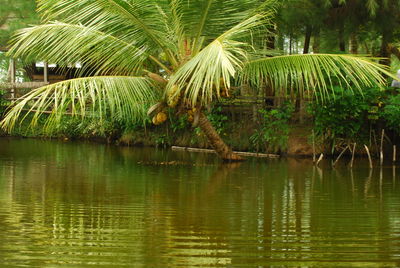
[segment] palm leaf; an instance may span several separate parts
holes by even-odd
[[[198,103],[205,105],[209,104],[213,99],[214,94],[219,96],[219,92],[220,86],[230,88],[230,81],[242,67],[247,58],[247,48],[252,48],[246,43],[234,40],[239,39],[264,22],[270,16],[266,15],[255,15],[233,27],[222,34],[186,63],[172,76],[167,86],[167,95],[173,98],[184,92],[184,96],[190,103],[193,107]]]
[[[29,111],[26,115],[22,117],[21,121],[27,118],[28,113],[34,113],[30,125],[35,126],[40,118],[47,112],[51,112],[49,116],[44,116],[45,120],[45,130],[50,131],[56,128],[61,122],[63,116],[67,113],[74,117],[78,116],[83,119],[101,121],[105,118],[112,118],[116,120],[127,122],[137,122],[146,118],[146,106],[155,102],[156,98],[155,92],[152,85],[147,78],[139,77],[129,77],[117,76],[105,77],[93,77],[72,79],[42,87],[34,90],[19,99],[9,110],[0,124],[1,127],[9,131],[14,127],[18,119],[24,111]]]
[[[269,12],[275,8],[278,2],[279,1],[273,0],[260,1],[258,0],[243,0],[239,1],[235,0],[207,0],[203,1],[187,0],[175,0],[178,12],[180,15],[183,28],[186,36],[194,39],[194,49],[195,53],[200,50],[204,39],[211,41],[217,38],[222,33],[232,28],[240,22],[260,12]]]
[[[38,0],[38,10],[41,15],[43,20],[47,22],[57,20],[73,24],[81,24],[87,26],[91,26],[96,25],[100,31],[110,34],[141,46],[145,45],[150,52],[157,49],[162,49],[168,56],[172,57],[171,49],[175,45],[171,42],[166,34],[167,30],[163,18],[163,12],[160,6],[165,6],[165,1],[139,0],[133,0],[129,1],[121,0]]]
[[[131,43],[128,43],[111,35],[98,31],[96,27],[91,27],[80,25],[74,25],[58,22],[36,26],[20,30],[14,37],[9,54],[15,57],[22,58],[33,61],[38,59],[57,63],[64,66],[73,63],[80,62],[85,67],[96,71],[96,74],[106,73],[111,74],[132,75],[142,68],[143,63],[148,57],[144,47],[140,48]]]
[[[360,90],[364,87],[369,87],[386,84],[385,76],[394,77],[389,71],[387,67],[376,62],[377,59],[365,57],[360,57],[349,55],[309,54],[305,55],[295,55],[281,56],[265,58],[249,61],[246,65],[243,71],[242,78],[243,83],[249,83],[260,87],[261,82],[266,83],[278,93],[285,93],[291,90],[297,90],[300,94],[312,92],[320,92],[322,96],[328,96],[329,90],[336,84],[346,88]]]

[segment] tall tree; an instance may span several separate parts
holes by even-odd
[[[261,3],[257,0],[196,0],[38,0],[38,9],[44,24],[24,29],[16,34],[10,54],[28,60],[44,60],[66,66],[71,63],[81,62],[85,73],[90,72],[93,76],[74,79],[57,83],[34,90],[18,101],[7,114],[1,124],[4,128],[11,129],[26,108],[34,113],[32,123],[33,127],[46,110],[52,110],[51,114],[45,117],[45,129],[51,129],[62,123],[63,116],[67,110],[74,116],[99,121],[106,117],[112,117],[122,121],[141,120],[146,116],[145,104],[157,103],[147,112],[153,116],[153,122],[157,124],[166,119],[164,110],[168,107],[181,115],[191,110],[195,115],[194,124],[199,126],[222,159],[231,161],[242,160],[223,141],[203,113],[203,108],[220,99],[222,90],[228,95],[232,81],[239,78],[243,83],[255,85],[266,83],[278,93],[294,90],[327,93],[333,81],[341,81],[343,86],[361,89],[363,85],[381,84],[385,82],[382,73],[390,75],[382,66],[366,58],[337,55],[300,55],[268,57],[254,46],[254,40],[267,37],[266,31],[271,28],[277,1],[267,0]]]
[[[26,25],[37,23],[38,19],[37,14],[35,10],[36,6],[35,4],[35,0],[2,0],[0,7],[0,50],[6,50],[8,41],[12,33],[16,30],[28,26]]]

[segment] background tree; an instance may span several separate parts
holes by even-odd
[[[37,23],[38,21],[37,13],[35,11],[35,0],[2,0],[0,7],[0,50],[6,50],[8,41],[12,33],[16,30],[25,27],[30,24]]]

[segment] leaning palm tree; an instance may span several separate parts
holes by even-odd
[[[241,160],[221,139],[203,112],[204,108],[220,98],[221,92],[229,94],[232,81],[255,85],[267,83],[278,92],[296,89],[300,92],[318,92],[327,94],[332,83],[340,83],[351,88],[360,89],[364,86],[383,84],[385,80],[383,75],[389,75],[385,69],[371,59],[344,55],[303,55],[267,57],[262,49],[262,39],[268,37],[268,29],[273,28],[273,19],[277,2],[276,0],[130,0],[37,0],[38,9],[43,24],[18,31],[11,45],[10,55],[29,61],[42,60],[65,66],[78,62],[82,65],[81,71],[87,76],[45,86],[32,91],[16,102],[3,119],[1,126],[9,130],[20,120],[26,118],[26,110],[33,113],[32,123],[33,127],[46,110],[51,112],[45,116],[45,129],[52,129],[61,123],[66,112],[74,116],[102,121],[106,116],[123,120],[141,120],[147,116],[152,116],[154,124],[158,124],[165,120],[165,108],[174,109],[178,115],[189,112],[194,115],[194,125],[198,125],[221,158],[225,160]]]

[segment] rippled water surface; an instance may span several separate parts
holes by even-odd
[[[361,161],[351,170],[343,163],[333,170],[327,162],[315,169],[309,160],[280,160],[252,159],[242,164],[220,165],[213,155],[206,155],[133,148],[121,148],[95,144],[32,140],[3,139],[0,142],[0,267],[85,267],[303,267],[400,267],[400,182],[396,175],[396,169],[391,166],[371,170]]]

